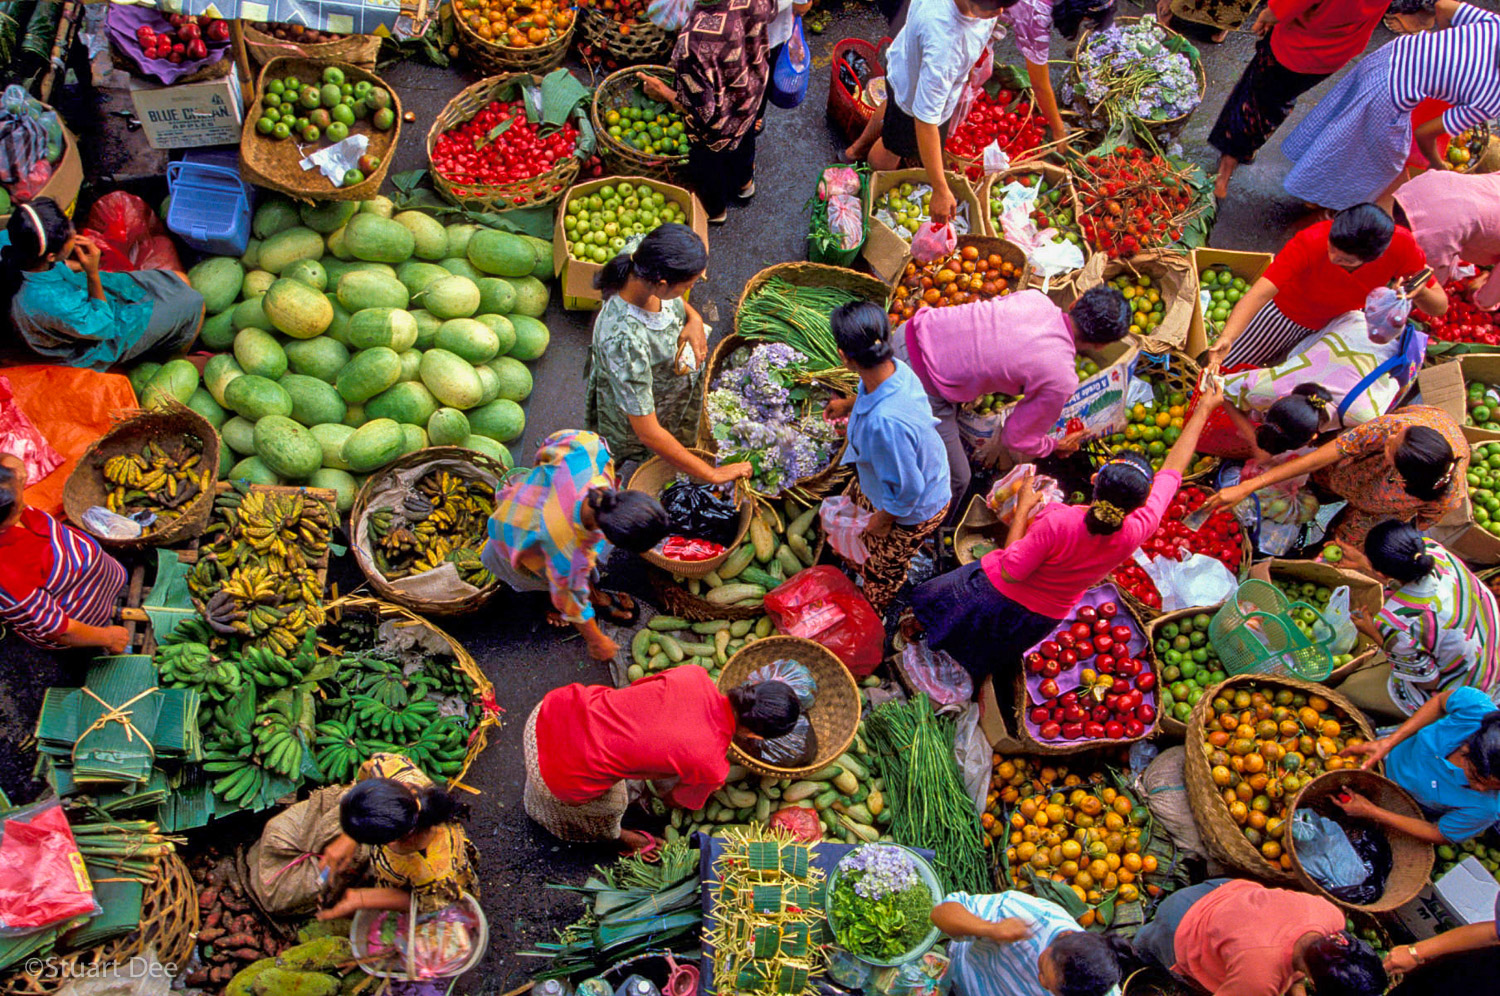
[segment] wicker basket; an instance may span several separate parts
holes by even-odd
[[[102,469],[105,461],[114,456],[138,452],[150,440],[173,446],[187,438],[196,438],[201,444],[201,463],[217,469],[219,437],[211,423],[184,405],[174,403],[166,408],[128,412],[100,438],[93,443],[79,460],[65,483],[62,500],[67,518],[81,529],[85,529],[83,515],[90,507],[103,506],[111,489],[103,479]],[[197,537],[207,526],[212,508],[214,488],[202,490],[183,506],[178,517],[165,525],[134,538],[122,540],[97,537],[103,545],[122,550],[134,550],[186,542]]]
[[[686,171],[687,156],[659,156],[640,151],[611,136],[603,117],[607,112],[629,106],[639,88],[637,74],[644,71],[668,84],[675,82],[675,72],[665,66],[650,65],[619,70],[605,78],[596,90],[590,109],[591,120],[597,139],[600,156],[610,172],[656,179],[675,181]]]
[[[853,54],[862,55],[870,66],[879,69],[882,77],[884,72],[878,48],[867,41],[856,38],[846,38],[836,43],[830,56],[829,91],[827,102],[827,118],[846,142],[853,142],[863,130],[873,113],[876,104],[849,90],[840,78],[837,66],[839,60]]]
[[[738,499],[739,525],[734,541],[715,557],[697,561],[685,561],[668,558],[650,549],[642,554],[643,559],[654,566],[683,577],[702,577],[716,570],[730,554],[745,541],[755,510],[755,502],[741,495]],[[628,490],[641,491],[659,499],[663,490],[674,481],[678,473],[675,467],[659,456],[653,456],[634,471],[627,485]],[[712,464],[714,456],[706,451],[690,448],[689,452]]]
[[[943,157],[947,169],[963,175],[968,178],[978,192],[979,187],[987,185],[992,175],[986,173],[982,152],[978,159],[967,159],[954,154],[944,146]],[[1012,171],[1019,172],[1023,167],[1040,164],[1039,147],[1024,151],[1009,160],[1018,167]],[[1035,103],[1031,103],[1026,116],[1027,120],[1039,113]],[[1011,103],[1022,98],[1019,94]],[[956,129],[959,125],[951,126]]]
[[[303,57],[275,57],[263,67],[257,81],[255,102],[245,115],[240,144],[240,167],[242,176],[252,183],[306,202],[334,200],[369,200],[377,194],[394,158],[393,154],[399,143],[404,112],[398,92],[369,70],[351,63],[315,61]],[[354,186],[334,187],[319,170],[302,170],[300,162],[303,157],[296,141],[267,139],[256,131],[256,122],[261,116],[265,88],[270,79],[294,75],[303,79],[321,77],[322,70],[331,67],[342,69],[349,83],[368,82],[390,93],[396,122],[389,131],[379,131],[366,121],[358,121],[350,133],[368,134],[369,140],[367,155],[380,157],[380,165]]]
[[[380,597],[426,616],[455,616],[470,613],[482,607],[500,587],[500,581],[493,579],[484,587],[456,598],[435,600],[412,594],[385,577],[375,564],[364,540],[365,522],[373,495],[391,485],[396,477],[442,461],[449,465],[441,468],[468,479],[482,481],[493,490],[505,476],[507,470],[500,461],[478,451],[455,446],[425,448],[406,455],[368,477],[358,492],[350,514],[349,527],[354,558],[370,585]]]
[[[730,754],[733,761],[761,775],[783,779],[797,779],[821,770],[843,753],[853,741],[861,718],[861,704],[858,684],[848,670],[833,652],[813,641],[789,636],[771,636],[754,642],[734,654],[722,668],[718,684],[723,693],[743,683],[756,668],[784,659],[793,660],[809,668],[817,682],[818,690],[808,715],[817,739],[817,754],[810,765],[797,768],[782,768],[769,765],[755,758],[731,741]]]
[[[1217,605],[1205,607],[1192,607],[1161,614],[1151,618],[1147,624],[1147,637],[1149,652],[1156,666],[1159,677],[1165,665],[1157,656],[1154,649],[1157,632],[1166,624],[1201,613],[1206,613],[1212,616],[1223,603]],[[1159,717],[1158,729],[1165,735],[1181,738],[1187,733],[1187,725],[1162,711]],[[1165,679],[1161,677],[1161,684],[1166,685]]]
[[[637,20],[626,26],[607,14],[591,7],[581,7],[577,17],[580,48],[587,45],[608,64],[615,66],[629,66],[659,62],[670,55],[675,41],[675,34],[649,20]]]
[[[562,63],[578,26],[577,11],[567,27],[558,37],[538,45],[523,47],[513,47],[482,38],[462,15],[459,5],[463,0],[454,0],[453,17],[459,47],[480,70],[487,73],[546,72],[556,68]]]
[[[697,622],[724,619],[733,621],[756,618],[764,614],[762,606],[722,606],[711,603],[676,582],[668,571],[654,567],[648,571],[648,580],[663,609],[667,614]]]
[[[176,854],[159,859],[150,883],[144,887],[140,926],[132,933],[84,950],[43,958],[29,958],[15,974],[0,977],[0,991],[11,996],[51,996],[74,979],[106,977],[106,970],[115,965],[121,978],[128,973],[122,968],[151,949],[162,965],[185,966],[193,951],[200,926],[200,914],[197,888],[187,867]],[[26,971],[25,965],[40,966],[41,971]]]
[[[1373,914],[1389,913],[1411,901],[1429,882],[1435,862],[1434,845],[1403,833],[1390,831],[1387,835],[1394,861],[1383,892],[1373,903],[1362,905],[1346,902],[1324,889],[1302,866],[1297,854],[1294,835],[1289,830],[1284,837],[1292,865],[1292,872],[1305,890],[1328,900],[1344,909]],[[1355,792],[1369,799],[1380,808],[1411,819],[1425,820],[1421,808],[1409,793],[1395,782],[1374,773],[1357,769],[1346,769],[1322,774],[1300,790],[1289,807],[1288,823],[1299,808],[1309,808],[1327,818],[1339,819],[1344,814],[1330,797],[1346,790]]]
[[[372,69],[376,66],[381,37],[373,35],[350,35],[330,41],[311,44],[284,41],[257,29],[252,22],[246,21],[242,23],[246,50],[253,63],[262,66],[279,57],[291,57],[321,61],[340,62]]]
[[[1197,108],[1176,118],[1145,122],[1153,135],[1174,137],[1180,133]],[[1073,63],[1069,75],[1071,84],[1082,85],[1078,68],[1080,59],[1095,32],[1092,26],[1081,32],[1073,54]],[[1198,84],[1200,107],[1207,88],[1206,75],[1200,60],[1193,68]],[[1114,26],[1127,27],[1141,21],[1140,17],[1120,17],[1114,19]],[[1169,39],[1180,35],[1163,23],[1160,27]]]
[[[997,549],[1004,545],[1003,527],[998,516],[989,508],[984,494],[977,493],[972,496],[955,530],[953,544],[954,555],[960,565],[968,565],[983,556],[972,551],[978,542],[992,542]]]
[[[489,734],[501,726],[500,712],[493,685],[463,645],[439,627],[402,606],[364,596],[345,596],[327,604],[326,609],[329,620],[336,621],[343,612],[372,614],[381,622],[393,620],[397,626],[421,626],[436,634],[447,644],[454,659],[454,666],[465,674],[474,687],[474,704],[482,715],[471,733],[462,769],[448,780],[449,787],[461,783],[474,761],[486,747]]]
[[[1158,968],[1148,966],[1133,971],[1121,984],[1121,996],[1195,996],[1195,990],[1180,981],[1169,972]]]
[[[1296,885],[1299,881],[1293,873],[1267,861],[1246,838],[1230,816],[1223,799],[1213,783],[1206,747],[1205,722],[1215,697],[1223,691],[1232,691],[1242,686],[1291,690],[1323,698],[1351,722],[1366,740],[1374,739],[1373,729],[1358,708],[1345,697],[1321,685],[1289,678],[1258,675],[1234,676],[1205,691],[1193,710],[1187,723],[1184,774],[1190,807],[1206,849],[1217,860],[1249,876],[1284,886]]]
[[[515,99],[521,83],[541,84],[541,77],[524,73],[515,73],[489,77],[467,87],[454,97],[434,120],[425,140],[431,177],[438,192],[446,199],[456,205],[490,212],[543,206],[561,199],[579,174],[580,162],[576,156],[568,156],[556,162],[545,172],[516,183],[497,185],[462,184],[457,187],[434,166],[432,158],[438,139],[445,133],[468,122],[493,101]]]

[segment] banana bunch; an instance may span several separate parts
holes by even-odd
[[[157,520],[151,528],[157,528],[177,518],[186,504],[197,495],[213,488],[217,465],[203,465],[201,443],[188,437],[169,450],[154,440],[148,441],[140,452],[115,455],[106,459],[101,470],[103,480],[111,487],[105,498],[105,507],[119,515],[147,511],[155,513]]]
[[[403,739],[420,731],[435,719],[438,709],[438,702],[426,698],[426,687],[418,682],[404,705],[393,707],[369,695],[361,694],[351,696],[351,715],[357,722],[362,731],[379,735],[383,740]]]
[[[261,688],[285,688],[301,681],[304,674],[296,660],[279,654],[263,646],[247,645],[242,649],[239,664],[241,673]]]
[[[323,778],[330,783],[343,783],[352,779],[364,761],[375,753],[400,750],[396,746],[383,742],[363,740],[350,720],[331,720],[316,724],[316,761]]]
[[[299,727],[296,704],[297,700],[289,696],[276,695],[263,705],[256,720],[253,736],[256,744],[255,754],[265,769],[297,782],[301,782],[301,768],[304,748]]]
[[[159,647],[155,659],[161,682],[168,687],[196,687],[201,694],[216,702],[228,700],[238,692],[244,679],[235,661],[217,658],[206,644],[199,642],[176,642]]]
[[[462,768],[467,749],[467,732],[461,721],[455,717],[445,716],[423,727],[417,738],[400,745],[397,749],[411,760],[422,770],[430,775],[457,775]]]
[[[367,518],[367,537],[376,565],[383,575],[393,580],[437,569],[446,561],[454,564],[463,580],[479,588],[493,583],[493,578],[480,562],[477,551],[486,536],[488,520],[494,509],[493,489],[487,483],[440,470],[427,474],[417,482],[415,491],[404,496],[399,508],[385,507],[373,510]]]
[[[394,663],[376,658],[364,658],[361,662],[365,672],[355,680],[354,686],[360,694],[389,708],[396,709],[405,707],[409,700],[408,683],[400,667]]]
[[[306,569],[321,561],[327,551],[332,526],[327,506],[298,492],[284,493],[252,489],[244,493],[228,491],[216,500],[216,520],[205,533],[218,556],[264,564],[278,574]]]
[[[259,796],[269,776],[266,770],[257,759],[215,752],[207,755],[203,767],[206,773],[220,776],[211,784],[212,791],[226,802],[234,805],[247,806]]]

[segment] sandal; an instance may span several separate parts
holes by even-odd
[[[596,616],[616,626],[625,627],[633,626],[638,620],[640,615],[640,605],[638,601],[625,593],[602,591],[596,593],[603,600],[594,602]]]

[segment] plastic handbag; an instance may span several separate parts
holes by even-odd
[[[806,41],[801,16],[795,16],[791,37],[783,48],[772,71],[769,86],[769,101],[779,108],[788,109],[795,108],[805,99],[809,86],[811,72],[811,56]]]
[[[929,222],[919,226],[911,241],[911,253],[913,260],[919,263],[926,263],[952,253],[956,249],[957,237],[953,224]]]

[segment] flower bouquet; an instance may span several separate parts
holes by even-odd
[[[1150,127],[1181,118],[1194,111],[1203,98],[1203,89],[1196,66],[1196,50],[1187,41],[1163,28],[1151,14],[1130,22],[1122,21],[1103,31],[1089,35],[1080,42],[1076,58],[1075,103],[1090,126],[1103,127],[1117,133],[1133,127],[1139,133]]]
[[[835,939],[841,948],[867,961],[879,964],[897,964],[921,954],[937,937],[930,919],[931,910],[941,898],[931,873],[922,875],[925,862],[900,845],[868,844],[850,851],[838,864],[829,891],[828,912]]]

